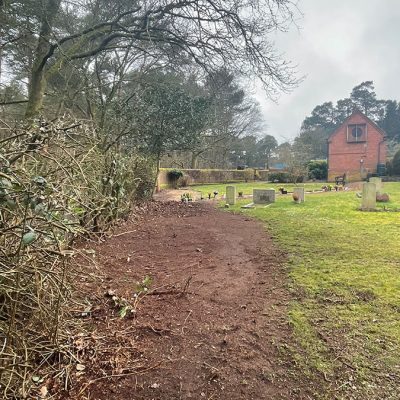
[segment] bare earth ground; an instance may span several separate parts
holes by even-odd
[[[216,210],[209,203],[180,204],[176,202],[159,202],[150,204],[141,218],[125,223],[113,238],[90,248],[96,250],[98,265],[97,275],[83,278],[81,284],[81,295],[91,307],[91,313],[86,320],[90,332],[75,340],[84,370],[72,373],[72,388],[65,399],[103,399],[124,400],[155,399],[159,400],[190,399],[309,399],[307,383],[298,381],[281,351],[291,340],[291,331],[287,321],[287,307],[290,297],[287,288],[283,263],[286,257],[276,248],[260,223],[241,216]],[[153,278],[153,287],[139,305],[136,315],[121,319],[113,301],[104,294],[111,289],[117,296],[132,299],[135,282],[142,280],[146,274]]]

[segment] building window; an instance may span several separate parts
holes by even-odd
[[[347,141],[350,142],[355,143],[364,142],[366,141],[367,133],[367,129],[366,124],[354,124],[352,125],[348,125],[347,130]]]

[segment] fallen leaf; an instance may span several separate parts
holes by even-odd
[[[46,398],[48,393],[48,388],[46,386],[42,386],[39,392],[41,398]]]
[[[76,370],[78,371],[82,371],[85,370],[85,365],[81,364],[77,364],[76,366]]]

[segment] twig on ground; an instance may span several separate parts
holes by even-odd
[[[142,375],[160,366],[164,361],[160,361],[160,362],[148,368],[142,370],[138,370],[127,373],[117,374],[113,374],[100,377],[90,381],[84,386],[78,394],[78,397],[82,395],[92,384],[105,379],[120,378],[135,375]]]
[[[191,310],[190,310],[187,316],[188,317],[186,317],[181,330],[183,336],[184,332],[184,331],[186,323],[193,311]]]

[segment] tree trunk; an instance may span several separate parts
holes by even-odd
[[[192,154],[191,165],[191,169],[197,169],[198,162],[198,158],[199,154],[193,152]]]
[[[52,38],[52,30],[54,21],[60,8],[61,0],[48,0],[47,5],[43,8],[44,12],[42,16],[40,32],[36,49],[35,51],[33,64],[29,84],[28,101],[25,116],[26,119],[31,119],[38,115],[42,106],[46,85],[45,69],[47,61],[46,56],[49,50],[49,44]]]
[[[161,155],[159,152],[157,156],[156,173],[155,180],[153,188],[153,195],[161,190],[159,183],[159,177],[161,162]]]

